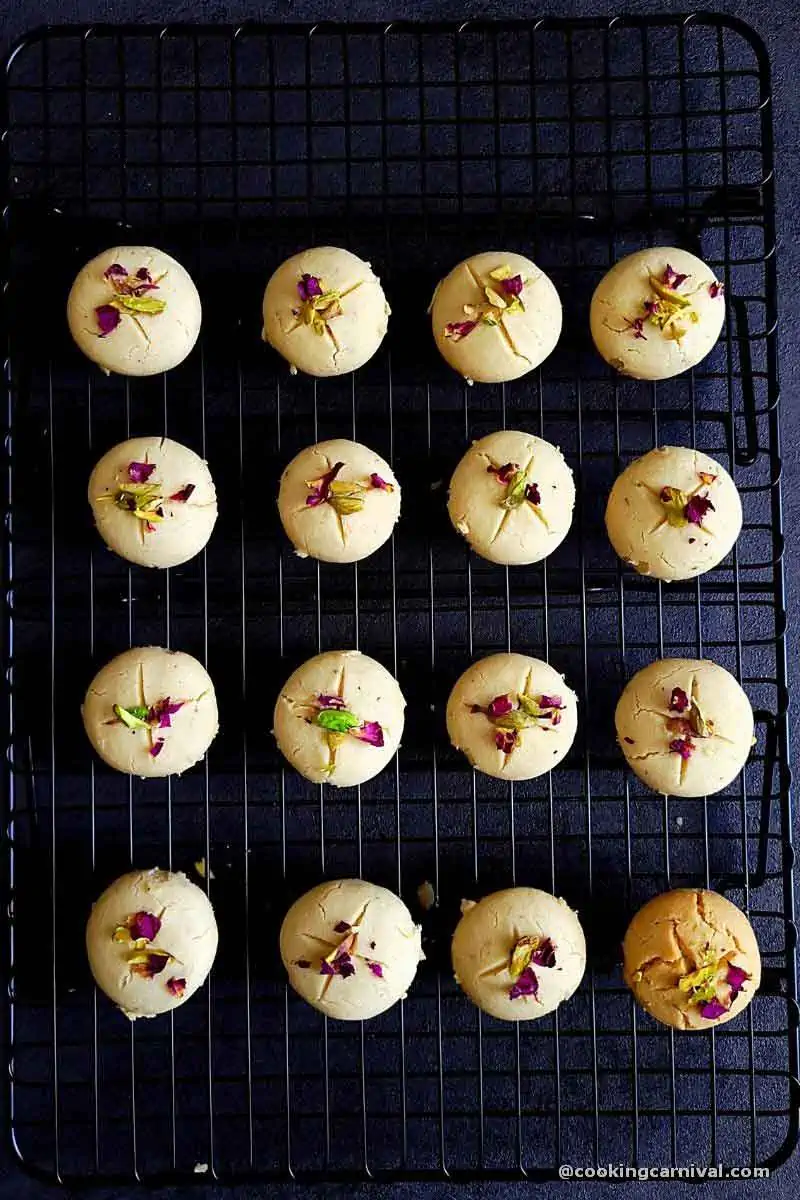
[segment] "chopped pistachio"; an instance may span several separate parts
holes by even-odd
[[[504,264],[489,273],[491,278],[497,281],[501,281],[510,278],[512,275],[512,271],[509,265]]]
[[[149,710],[144,706],[134,706],[130,708],[124,708],[118,704],[113,705],[113,711],[116,717],[126,725],[129,729],[136,729],[149,728],[148,714]]]
[[[508,484],[505,496],[501,503],[501,507],[509,510],[520,507],[525,501],[526,497],[527,476],[525,471],[520,470],[514,473]]]
[[[496,308],[503,309],[507,308],[507,303],[504,297],[498,292],[490,286],[487,285],[484,290],[487,298],[492,306]]]

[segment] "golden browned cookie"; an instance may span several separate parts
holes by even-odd
[[[761,971],[759,948],[751,925],[744,913],[721,894],[702,889],[683,888],[659,894],[644,905],[631,920],[623,942],[624,978],[638,1002],[657,1020],[678,1029],[705,1029],[732,1019],[749,1005],[760,985]]]

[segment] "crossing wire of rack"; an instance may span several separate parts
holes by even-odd
[[[5,256],[8,402],[5,625],[9,730],[5,860],[10,912],[7,1020],[11,1139],[25,1169],[58,1180],[552,1178],[560,1163],[779,1165],[798,1140],[798,1051],[780,497],[773,164],[768,57],[752,31],[728,17],[692,17],[420,26],[62,27],[30,34],[9,57],[4,105]],[[290,901],[321,878],[362,876],[399,891],[423,926],[426,959],[406,1000],[370,1024],[328,1022],[285,988],[276,934]],[[679,885],[714,886],[749,912],[763,950],[764,986],[744,1015],[724,1027],[680,1037],[636,1009],[620,978],[619,945],[629,915],[656,891]],[[130,865],[181,868],[208,888],[219,916],[220,950],[210,986],[170,1016],[131,1025],[91,986],[82,935],[92,897]],[[655,797],[626,773],[614,743],[613,706],[626,678],[654,657],[712,657],[740,678],[756,709],[757,742],[743,775],[721,795],[695,800]],[[590,946],[587,974],[576,996],[547,1018],[512,1026],[480,1014],[458,990],[449,967],[449,939],[462,901],[517,882],[562,894],[580,912]],[[730,559],[695,582],[667,586],[620,568],[603,531],[604,498],[621,466],[656,444],[700,446],[728,467],[743,497],[744,530]],[[218,691],[222,728],[204,766],[168,781],[127,779],[92,760],[78,711],[93,670],[120,650],[139,643],[183,648],[206,663]],[[284,768],[270,735],[272,703],[286,675],[318,648],[360,647],[395,672],[409,703],[405,739],[395,764],[360,789],[318,789]],[[726,283],[729,319],[719,345],[696,370],[657,385],[612,376],[588,342],[588,300],[601,274],[625,252],[659,242],[697,251]],[[199,348],[165,378],[107,378],[81,359],[66,334],[63,303],[73,273],[97,250],[151,242],[177,255],[197,281],[205,308]],[[565,307],[561,345],[539,370],[509,385],[466,387],[436,356],[425,310],[438,277],[470,252],[499,246],[527,253],[555,280]],[[560,445],[576,475],[579,497],[571,536],[546,562],[510,571],[470,556],[445,517],[447,478],[471,439],[502,426],[531,430]],[[207,456],[220,493],[220,521],[205,553],[171,572],[130,568],[103,548],[91,525],[84,494],[91,463],[128,434],[166,433]],[[450,686],[471,659],[509,646],[550,660],[579,693],[581,722],[574,751],[551,776],[514,785],[475,775],[447,742],[442,714]],[[355,376],[321,381],[292,375],[260,341],[260,300],[267,276],[289,252],[320,243],[345,245],[375,264],[394,308],[386,344]],[[323,565],[290,554],[273,503],[280,469],[305,444],[334,435],[361,438],[390,460],[403,486],[403,515],[392,542],[358,566]],[[437,905],[423,910],[416,889],[430,881]]]

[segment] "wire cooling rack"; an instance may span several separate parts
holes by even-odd
[[[560,1163],[779,1165],[798,1139],[798,1047],[783,605],[770,82],[765,50],[746,26],[724,17],[700,16],[453,26],[62,28],[33,33],[10,55],[4,127],[9,409],[7,538],[9,997],[11,1136],[27,1169],[61,1179],[551,1177]],[[221,927],[220,953],[210,986],[172,1016],[130,1027],[91,986],[82,945],[90,899],[129,863],[193,869],[201,858]],[[321,878],[360,875],[400,891],[423,924],[427,958],[406,1001],[367,1026],[327,1022],[284,988],[276,932],[291,898]],[[750,912],[764,955],[764,986],[744,1016],[717,1030],[678,1037],[636,1009],[621,983],[618,944],[630,913],[657,890],[684,884],[713,885]],[[740,677],[757,711],[757,745],[740,780],[710,801],[656,798],[626,774],[614,745],[612,707],[627,676],[658,655],[711,656]],[[515,1028],[482,1016],[456,989],[447,962],[459,901],[518,881],[564,894],[586,924],[591,958],[580,992],[555,1015]],[[605,497],[620,466],[655,443],[696,444],[724,462],[742,492],[745,526],[732,559],[694,583],[668,586],[621,571],[601,527]],[[218,689],[223,728],[204,767],[169,781],[130,781],[94,762],[79,724],[79,702],[96,666],[137,642],[179,646],[206,662]],[[360,646],[396,673],[409,702],[406,739],[395,764],[360,790],[319,790],[283,768],[268,732],[274,695],[292,668],[319,647]],[[70,347],[62,307],[76,268],[99,248],[126,240],[152,241],[177,255],[198,281],[206,313],[198,351],[165,379],[105,379]],[[587,305],[597,279],[622,253],[660,241],[698,251],[726,283],[730,316],[720,344],[694,372],[657,385],[612,377],[589,347]],[[424,311],[437,278],[465,254],[495,245],[528,253],[554,278],[566,306],[562,344],[541,370],[505,387],[465,387],[435,355]],[[83,493],[92,461],[125,435],[165,431],[207,455],[220,492],[220,521],[205,554],[170,573],[133,570],[104,550],[92,529]],[[546,563],[507,571],[470,556],[445,519],[446,480],[469,440],[502,425],[530,429],[561,445],[579,481],[574,531]],[[446,742],[443,707],[451,684],[472,658],[508,646],[550,659],[580,695],[581,725],[575,749],[553,776],[513,786],[473,774]],[[292,376],[259,342],[261,293],[267,276],[289,252],[323,242],[347,245],[375,264],[395,309],[386,345],[356,376],[321,382]],[[273,504],[280,467],[305,443],[353,434],[390,459],[403,485],[404,513],[392,543],[357,567],[320,566],[288,554]],[[439,905],[422,914],[414,896],[430,880]]]

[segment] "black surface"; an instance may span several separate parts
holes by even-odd
[[[764,1188],[760,1189],[760,1194],[764,1194],[765,1190]],[[782,132],[783,132],[785,138],[787,130],[785,127]],[[790,359],[790,368],[793,364],[793,359]],[[790,491],[789,498],[791,502],[792,497]]]

